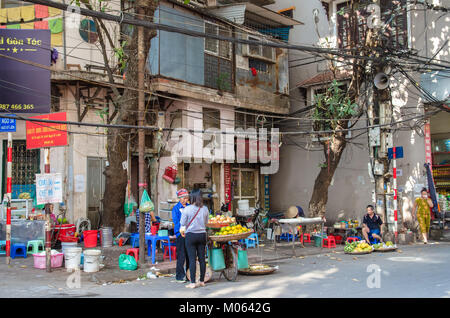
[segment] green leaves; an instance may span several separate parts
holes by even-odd
[[[122,71],[125,69],[126,65],[126,55],[124,52],[124,48],[127,44],[127,41],[123,41],[120,48],[114,48],[114,52],[116,57],[118,58],[118,62],[120,70]]]
[[[336,128],[339,120],[344,119],[349,119],[357,114],[358,105],[352,102],[346,91],[342,88],[343,84],[335,80],[334,80],[324,93],[315,95],[316,106],[312,116],[315,120],[314,125],[316,130],[327,130]]]

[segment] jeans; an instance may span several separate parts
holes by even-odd
[[[186,261],[186,271],[188,270],[189,266],[189,258],[187,257],[187,253],[185,243],[185,239],[183,236],[179,235],[176,240],[177,263],[176,266],[176,280],[184,280],[185,278],[186,273],[184,267]]]
[[[186,245],[189,262],[190,275],[191,283],[195,283],[196,273],[196,264],[197,256],[200,266],[200,282],[204,282],[205,275],[206,271],[206,258],[205,260],[206,254],[206,233],[190,233],[190,232],[186,234]]]

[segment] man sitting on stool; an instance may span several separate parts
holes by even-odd
[[[383,223],[380,216],[379,216],[374,212],[374,208],[372,205],[368,205],[367,208],[367,214],[364,216],[363,221],[363,225],[362,232],[365,239],[368,244],[371,244],[371,239],[378,239],[381,243],[382,241],[382,237],[381,226]]]

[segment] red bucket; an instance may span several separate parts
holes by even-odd
[[[83,232],[84,240],[84,244],[85,248],[97,247],[97,241],[98,231],[96,230],[86,230],[84,231]]]
[[[57,234],[59,230],[59,235],[62,236],[74,236],[75,234],[76,228],[75,224],[64,224],[60,225],[57,225],[54,227],[54,231],[56,235]]]
[[[157,223],[153,223],[153,225],[151,227],[151,235],[157,235],[157,234],[159,230],[159,225],[161,224]]]

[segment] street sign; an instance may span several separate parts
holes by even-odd
[[[68,144],[67,131],[67,125],[58,123],[33,122],[27,121],[26,124],[26,139],[27,149],[44,148],[48,147],[65,146]],[[60,113],[54,113],[43,115],[31,117],[29,118],[39,119],[61,121],[66,121],[66,112]]]
[[[54,173],[52,174],[36,174],[36,195],[37,205],[45,204],[50,203],[57,203],[62,202],[62,173]]]
[[[0,112],[17,113],[49,113],[51,101],[50,84],[50,69],[51,35],[50,30],[26,30],[0,29]]]
[[[8,118],[0,118],[0,132],[16,132],[16,119]]]
[[[403,158],[403,147],[395,147],[396,151],[396,159],[399,159]],[[393,159],[393,148],[388,148],[388,159]]]

